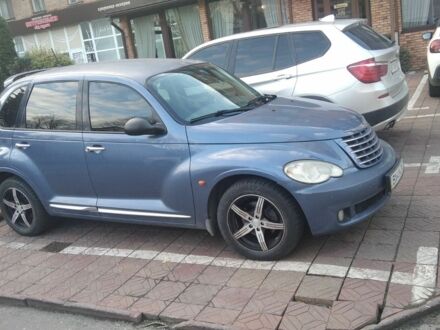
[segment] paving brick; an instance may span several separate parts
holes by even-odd
[[[360,246],[356,256],[360,258],[365,259],[385,261],[393,261],[396,255],[397,245],[381,244],[374,244],[362,243]]]
[[[327,327],[327,329],[331,330],[354,329],[359,329],[367,325],[376,323],[378,318],[378,305],[373,303],[343,301],[335,301],[333,304]]]
[[[136,275],[148,278],[155,279],[161,279],[167,276],[173,269],[177,264],[178,263],[170,262],[165,262],[153,260],[154,261],[149,262],[146,266],[140,269]]]
[[[278,325],[281,321],[281,317],[276,315],[268,314],[261,314],[250,312],[246,312],[241,314],[240,314],[234,323],[232,327],[238,329],[261,330],[272,330],[277,329]]]
[[[400,239],[401,233],[401,231],[385,230],[374,230],[370,229],[366,231],[365,236],[363,240],[363,243],[370,244],[382,244],[397,245]]]
[[[130,307],[136,300],[136,298],[129,296],[114,294],[112,294],[107,297],[98,303],[99,305],[112,308],[119,309],[126,309]]]
[[[148,292],[157,284],[157,280],[155,280],[138,276],[134,276],[122,285],[117,291],[119,294],[124,295],[138,297],[144,296]]]
[[[236,270],[235,268],[222,267],[214,266],[208,266],[197,278],[196,282],[203,284],[222,285],[224,285],[230,278]]]
[[[167,279],[171,281],[189,282],[193,282],[200,274],[206,267],[206,266],[194,264],[186,264],[182,263],[184,264],[180,264],[173,268],[173,270],[168,274]]]
[[[178,302],[191,304],[202,305],[207,305],[211,301],[221,288],[220,286],[207,285],[201,284],[191,284],[177,299]]]
[[[414,196],[410,207],[408,213],[408,217],[437,217],[440,212],[440,205],[438,202],[438,196]]]
[[[154,287],[146,296],[146,298],[155,299],[165,301],[170,301],[176,298],[185,290],[186,286],[185,284],[181,282],[162,281]]]
[[[389,286],[385,302],[385,307],[399,308],[403,309],[407,308],[411,306],[418,305],[424,302],[431,297],[434,293],[434,288],[428,288],[408,285],[391,283]]]
[[[238,269],[234,274],[227,283],[227,286],[231,287],[250,288],[255,288],[259,287],[266,277],[270,271],[265,270],[247,269]]]
[[[242,288],[225,287],[219,291],[216,296],[212,299],[211,303],[211,307],[222,308],[226,309],[241,310],[248,303],[255,290],[254,289]]]
[[[382,312],[381,316],[381,320],[385,319],[402,311],[404,310],[400,308],[386,307],[385,307]]]
[[[325,257],[333,257],[352,258],[355,254],[359,246],[359,242],[347,242],[332,240],[328,240],[320,251],[318,256]]]
[[[198,321],[224,325],[231,325],[240,313],[239,311],[235,310],[225,309],[219,308],[215,308],[207,306],[198,315],[195,319]]]
[[[152,319],[156,319],[158,318],[160,313],[168,306],[170,302],[163,301],[155,299],[143,298],[139,298],[129,309],[131,310],[140,312],[147,318]]]
[[[430,232],[434,231],[439,232],[440,230],[440,218],[438,217],[436,218],[407,218],[405,224],[405,230],[412,231],[426,231]]]
[[[267,276],[262,283],[260,287],[261,289],[278,290],[283,290],[288,291],[294,293],[298,287],[306,273],[295,272],[291,271],[280,271],[272,270]]]
[[[355,301],[372,303],[381,306],[383,306],[387,283],[385,282],[370,280],[354,279],[346,278],[345,280],[338,298],[338,300],[345,301]]]
[[[343,281],[343,279],[327,277],[317,276],[312,276],[308,275],[304,277],[304,278],[295,296],[295,300],[314,304],[318,304],[331,305],[332,303],[337,297]]]
[[[161,312],[159,318],[167,321],[178,322],[182,321],[191,320],[195,318],[205,306],[189,304],[173,302]]]
[[[282,319],[279,329],[284,330],[325,330],[327,323],[330,313],[330,309],[326,307],[306,304],[301,302],[291,302],[288,306],[286,311]]]
[[[287,306],[293,297],[293,292],[285,291],[276,291],[264,289],[258,289],[250,300],[246,306],[243,311],[246,312],[253,312],[257,313],[266,314],[282,315],[284,312]]]

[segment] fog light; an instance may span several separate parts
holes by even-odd
[[[341,222],[344,220],[345,216],[345,214],[344,210],[341,210],[339,211],[337,217],[338,215],[338,221]]]

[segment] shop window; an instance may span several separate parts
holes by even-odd
[[[96,62],[121,59],[121,58],[125,58],[123,47],[121,34],[113,27],[107,19],[101,19],[90,22],[85,22],[80,24],[87,58],[87,62]]]
[[[209,0],[209,10],[213,34],[214,38],[218,38],[236,33],[257,29],[276,26],[288,23],[285,0]]]
[[[131,21],[133,29],[136,50],[139,58],[166,58],[165,52],[164,43],[160,24],[159,19],[159,15],[156,14],[152,15],[135,18]]]
[[[23,57],[25,55],[25,51],[23,39],[22,37],[16,37],[13,39],[14,43],[16,52],[19,57]]]
[[[439,17],[440,13],[440,0],[402,0],[401,4],[402,10],[402,21],[403,29],[411,29],[420,27],[431,26],[435,25]]]
[[[13,18],[12,10],[9,0],[0,0],[0,16],[7,20]]]
[[[37,13],[45,11],[45,5],[44,0],[32,0],[32,6],[34,13]]]
[[[363,18],[368,18],[369,13],[368,4],[368,0],[314,0],[315,15],[315,19],[319,19],[332,14],[338,19]]]

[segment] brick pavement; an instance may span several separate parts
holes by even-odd
[[[120,311],[136,318],[161,319],[172,323],[189,320],[237,329],[358,329],[422,303],[439,293],[438,251],[440,240],[440,119],[436,116],[440,100],[427,97],[427,85],[405,118],[391,130],[379,133],[381,137],[393,145],[405,160],[406,172],[400,184],[388,204],[369,221],[332,236],[320,237],[305,237],[300,246],[292,255],[279,262],[257,262],[245,260],[227,248],[220,237],[213,238],[203,231],[187,230],[109,223],[98,223],[75,220],[61,220],[56,228],[37,238],[20,237],[9,229],[4,222],[0,222],[0,297],[27,299],[29,305],[36,305],[37,301],[63,305],[78,311],[93,307],[102,312]],[[412,93],[420,83],[421,74],[408,75],[408,82]]]

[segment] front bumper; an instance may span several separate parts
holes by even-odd
[[[384,149],[382,161],[378,164],[366,169],[358,169],[354,167],[347,169],[342,177],[332,179],[325,183],[316,185],[308,185],[303,188],[292,193],[300,205],[308,222],[310,228],[313,235],[320,235],[332,233],[361,222],[368,219],[382,207],[390,197],[390,192],[387,192],[386,175],[393,167],[396,163],[396,157],[393,149],[386,143],[382,141]],[[346,215],[343,221],[338,221],[338,212],[343,209]]]

